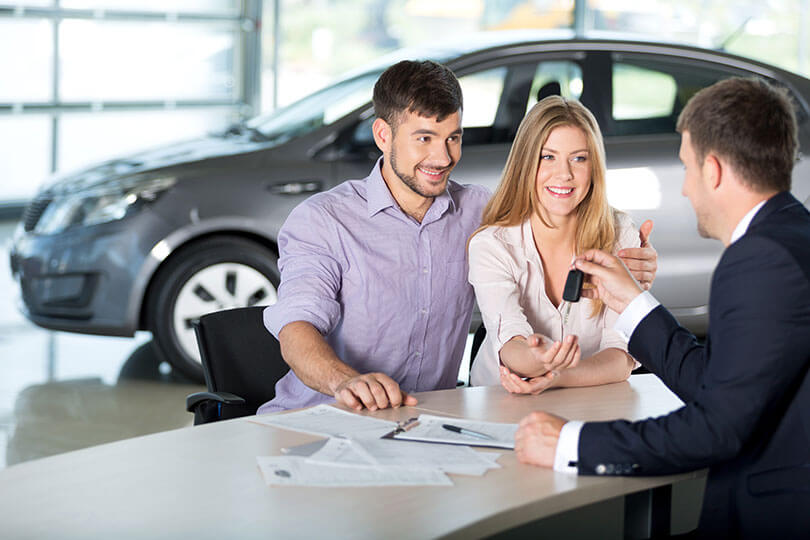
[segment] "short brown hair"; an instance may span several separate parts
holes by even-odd
[[[384,71],[375,84],[373,94],[373,103],[376,115],[394,128],[400,114],[406,112],[414,112],[421,116],[435,118],[440,122],[463,108],[462,92],[458,80],[450,69],[440,64],[430,61],[410,61],[406,60],[393,65]]]
[[[678,132],[689,131],[691,143],[700,163],[711,152],[727,160],[733,168],[751,188],[759,192],[786,191],[791,188],[791,174],[796,160],[798,145],[798,134],[794,108],[787,90],[755,78],[731,78],[719,82],[696,93],[680,114],[677,125]]]

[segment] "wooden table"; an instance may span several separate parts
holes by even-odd
[[[451,475],[453,487],[302,488],[266,486],[258,469],[256,455],[279,455],[281,448],[318,439],[307,435],[256,424],[249,417],[134,438],[20,464],[0,471],[0,536],[11,538],[256,538],[480,538],[587,504],[634,493],[640,527],[649,527],[655,491],[704,473],[644,478],[580,477],[520,464],[510,450],[498,460],[503,468],[489,471],[482,478]],[[530,411],[541,409],[572,419],[597,420],[616,418],[638,419],[664,414],[681,406],[681,402],[653,375],[635,375],[627,382],[597,387],[548,391],[538,396],[512,396],[499,387],[479,387],[420,393],[418,407],[379,411],[373,416],[401,420],[424,412],[515,423]]]

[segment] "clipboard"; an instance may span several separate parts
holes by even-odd
[[[399,435],[403,434],[419,425],[419,417],[412,417],[407,420],[403,421],[397,422],[397,427],[390,432],[382,436],[381,438],[386,439],[395,439]]]
[[[448,444],[514,450],[514,437],[508,439],[504,438],[492,440],[485,440],[466,436],[449,431],[445,433],[429,435],[420,432],[417,428],[424,425],[420,420],[421,416],[411,418],[398,424],[394,430],[382,436],[383,439],[400,440],[429,443]],[[445,418],[446,422],[463,423],[464,419],[452,418]],[[425,415],[432,420],[442,418]],[[517,424],[514,424],[516,430]],[[488,423],[495,425],[496,423]]]

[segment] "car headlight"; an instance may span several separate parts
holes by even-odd
[[[47,207],[34,229],[35,233],[45,235],[56,234],[73,227],[93,225],[122,219],[136,209],[144,202],[155,200],[159,194],[174,185],[176,178],[159,178],[128,185],[114,182],[101,188],[70,194],[55,198]]]

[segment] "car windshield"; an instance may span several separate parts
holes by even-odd
[[[247,122],[247,126],[257,130],[266,137],[279,143],[292,138],[300,136],[323,126],[329,125],[371,100],[373,87],[382,70],[369,72],[341,81],[314,93],[292,104],[266,115],[259,116]]]

